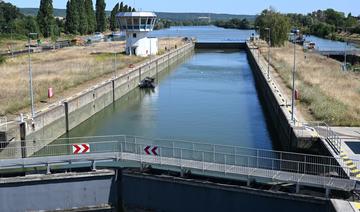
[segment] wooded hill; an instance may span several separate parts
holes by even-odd
[[[210,17],[212,21],[221,20],[228,20],[236,18],[239,19],[243,19],[245,18],[250,21],[254,21],[256,17],[255,15],[240,15],[228,14],[206,13],[181,13],[161,12],[156,12],[156,13],[160,19],[167,19],[173,21],[183,21],[196,20],[200,17]],[[20,12],[25,15],[36,16],[38,12],[38,8],[20,8]],[[57,17],[65,17],[66,15],[66,9],[54,9],[54,16]],[[107,16],[110,16],[111,11],[106,11]]]

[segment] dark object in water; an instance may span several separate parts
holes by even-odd
[[[146,77],[146,78],[142,80],[139,84],[139,88],[143,89],[144,88],[155,88],[155,82],[154,84],[155,79],[150,77]]]

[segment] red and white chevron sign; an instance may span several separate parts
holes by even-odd
[[[82,144],[73,144],[73,154],[82,154],[89,153],[90,151],[90,145],[86,143]]]
[[[152,155],[157,156],[158,155],[157,151],[158,147],[156,146],[152,147],[150,146],[146,146],[144,150],[147,155]]]

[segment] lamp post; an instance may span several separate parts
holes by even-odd
[[[271,39],[271,28],[265,28],[266,31],[268,31],[268,68],[267,75],[269,81],[270,79],[270,55]]]
[[[256,32],[257,36],[261,37],[260,36],[260,27],[259,26],[255,26],[255,28],[257,32],[257,34]],[[257,48],[258,46],[258,64],[260,60],[260,48],[258,44]]]
[[[32,120],[34,121],[35,114],[34,103],[33,85],[32,74],[31,54],[31,36],[38,35],[37,33],[29,33],[28,38],[28,53],[29,71],[29,86],[30,94],[31,108]]]
[[[293,36],[293,45],[294,49],[293,62],[292,81],[292,103],[291,108],[292,106],[291,113],[291,119],[295,125],[294,113],[295,103],[295,81],[296,63],[296,47],[297,35],[299,34],[299,30],[298,29],[294,29],[292,30]]]
[[[114,45],[114,79],[116,79],[117,64],[117,56],[116,49],[116,45]]]
[[[13,53],[13,44],[12,43],[13,41],[12,28],[8,26],[5,26],[6,29],[10,29],[10,50],[12,57],[14,56]]]
[[[344,56],[344,70],[347,71],[347,47],[348,43],[349,42],[345,41]]]

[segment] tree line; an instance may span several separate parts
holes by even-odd
[[[315,35],[320,37],[332,39],[336,39],[336,35],[341,32],[356,33],[360,34],[360,16],[356,17],[350,13],[346,15],[333,9],[328,9],[324,10],[318,10],[313,12],[306,15],[300,14],[288,14],[287,17],[289,17],[292,25],[297,27],[301,29],[304,33],[309,34]]]
[[[270,40],[271,47],[272,46],[282,46],[288,39],[288,34],[290,31],[291,27],[290,20],[287,16],[280,13],[271,8],[269,9],[263,10],[259,16],[256,19],[254,24],[258,31],[260,35],[260,38],[266,40],[266,41]]]
[[[109,29],[114,31],[118,28],[116,20],[116,14],[119,12],[132,12],[136,9],[122,2],[115,5],[110,17],[107,17],[105,10],[106,6],[105,0],[96,0],[95,11],[94,9],[92,0],[68,0],[66,7],[66,15],[65,19],[59,18],[55,18],[53,12],[53,0],[41,0],[38,12],[36,17],[22,15],[18,8],[10,3],[0,2],[0,30],[1,34],[13,34],[16,36],[27,36],[30,32],[37,33],[45,38],[52,37],[58,37],[61,33],[77,35],[81,35],[90,34],[96,31],[103,32]]]
[[[249,21],[245,18],[243,19],[234,18],[229,20],[228,21],[220,20],[214,22],[214,25],[220,27],[224,28],[241,29],[250,29],[251,27],[251,25]]]

